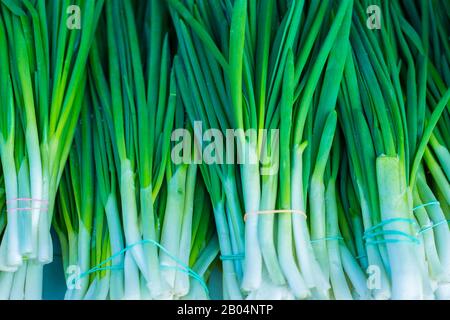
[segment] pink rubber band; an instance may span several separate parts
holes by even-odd
[[[24,212],[28,211],[32,211],[37,210],[45,212],[49,209],[46,207],[44,208],[11,208],[7,209],[7,213],[8,212],[26,211]]]
[[[48,203],[48,201],[46,200],[37,199],[29,198],[12,198],[14,199],[10,199],[5,202],[7,203],[15,201],[34,201],[44,203]]]

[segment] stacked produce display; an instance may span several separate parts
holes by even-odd
[[[393,0],[105,0],[0,0],[0,299],[42,299],[45,266],[53,261],[53,244],[58,240],[66,283],[65,299],[338,299],[450,299],[450,5],[449,1]]]

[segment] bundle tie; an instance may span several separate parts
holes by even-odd
[[[118,252],[101,262],[97,265],[87,271],[82,273],[78,276],[77,280],[96,272],[106,270],[121,270],[125,267],[119,265],[102,267],[107,263],[122,255],[134,247],[141,244],[153,244],[162,251],[180,266],[173,266],[161,265],[160,267],[163,269],[176,269],[181,272],[185,273],[194,279],[198,281],[208,295],[209,295],[209,291],[207,286],[202,277],[187,265],[181,261],[164,247],[159,243],[153,240],[141,240],[141,241],[131,244],[127,246]]]
[[[445,219],[435,223],[432,220],[431,223],[421,228],[417,233],[417,235],[421,235],[423,233],[433,229],[438,226],[441,225],[448,223],[450,223],[450,220],[445,220]],[[435,200],[434,200],[427,203],[419,205],[413,208],[413,211],[417,210],[421,208],[433,205],[437,205],[440,206],[440,202]]]
[[[443,224],[450,223],[450,220],[444,220],[434,223],[434,222],[421,228],[420,229],[416,221],[417,220],[406,218],[394,218],[385,220],[374,226],[365,231],[364,234],[363,239],[365,239],[367,244],[380,244],[387,243],[408,242],[412,242],[418,244],[421,242],[418,236],[438,226]],[[403,222],[410,223],[418,229],[415,236],[409,234],[401,231],[396,230],[392,230],[374,231],[377,229],[385,225],[394,222]],[[367,240],[381,235],[395,235],[403,237],[402,239],[394,239],[372,240]],[[439,201],[434,200],[427,203],[419,205],[413,208],[413,211],[429,206],[436,205],[440,205]]]
[[[12,198],[14,199],[10,199],[6,200],[7,207],[6,210],[8,212],[21,212],[21,211],[25,212],[37,210],[45,212],[48,210],[48,201],[47,200],[28,198]],[[8,204],[10,204],[14,202],[31,202],[31,206],[27,207],[8,208]],[[33,202],[41,203],[43,205],[40,207],[35,207],[33,206]]]
[[[343,241],[344,239],[343,237],[339,236],[329,236],[331,237],[327,237],[316,239],[310,240],[310,243],[314,243],[324,241]]]
[[[446,220],[442,220],[436,223],[430,222],[432,223],[428,225],[423,227],[418,231],[417,235],[421,235],[423,233],[433,229],[438,226],[441,225],[445,224],[450,223],[450,219]]]
[[[421,208],[433,205],[439,205],[440,207],[440,202],[438,201],[430,201],[430,202],[423,204],[417,206],[413,208],[413,211],[417,210]]]
[[[303,210],[291,209],[282,209],[278,210],[264,210],[249,212],[244,215],[244,221],[246,221],[248,216],[253,215],[266,215],[271,214],[286,213],[297,214],[302,215],[306,220],[307,216],[306,214]]]
[[[399,222],[403,222],[411,224],[417,226],[417,224],[415,220],[407,218],[393,218],[387,219],[382,221],[378,224],[368,229],[364,233],[363,238],[369,246],[370,245],[388,243],[408,242],[412,242],[417,244],[420,243],[419,239],[407,233],[401,231],[395,230],[387,230],[375,231],[378,229],[388,224]],[[373,240],[369,239],[379,236],[383,236],[385,235],[394,235],[403,237],[398,239],[391,239]]]
[[[242,253],[238,253],[240,254],[223,255],[220,256],[220,260],[224,261],[235,260],[241,260],[245,258],[245,255]]]

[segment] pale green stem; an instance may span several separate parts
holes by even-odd
[[[168,184],[168,195],[161,236],[161,245],[172,255],[176,256],[179,252],[181,232],[181,228],[185,203],[186,193],[187,166],[182,166],[177,169],[174,175],[170,180]],[[171,296],[175,293],[173,291],[175,284],[175,279],[177,263],[173,258],[164,252],[160,252],[160,257],[161,273],[168,285],[171,292],[167,293]]]
[[[189,265],[189,261],[192,236],[192,224],[194,204],[195,187],[197,172],[197,166],[193,164],[189,166],[186,182],[186,195],[185,199],[183,217],[181,234],[178,257],[181,262],[185,265]],[[185,272],[177,271],[176,275],[175,288],[174,286],[175,295],[179,297],[186,295],[189,291],[189,275]]]
[[[256,159],[256,145],[246,141],[245,138],[239,137],[241,155],[245,155],[244,162],[241,168],[241,180],[244,200],[247,217],[245,228],[245,250],[244,271],[242,283],[242,289],[248,293],[259,288],[262,278],[262,257],[258,240],[258,225],[259,215],[255,213],[260,209],[260,192],[261,194],[260,184],[259,165],[252,162]]]
[[[382,222],[389,219],[409,219],[413,218],[412,211],[408,202],[408,191],[406,185],[405,175],[402,174],[403,166],[397,157],[379,156],[376,161],[377,180],[381,215]],[[423,295],[422,278],[418,263],[417,254],[417,244],[410,241],[404,241],[397,236],[388,236],[390,239],[399,240],[402,242],[389,242],[386,244],[388,252],[391,272],[392,288],[392,299],[422,299]],[[395,231],[399,231],[409,235],[415,234],[410,224],[403,222],[395,222],[384,225],[383,232]]]
[[[340,236],[336,195],[336,183],[334,178],[331,178],[328,183],[326,194],[326,216],[327,220],[326,224],[327,228],[327,238],[329,238],[328,245],[328,254],[330,266],[330,276],[334,297],[337,300],[352,300],[352,296],[348,285],[345,276],[341,260],[339,241],[341,241],[336,237]]]

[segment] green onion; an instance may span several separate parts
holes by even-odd
[[[41,299],[45,266],[53,260],[52,226],[58,236],[67,288],[64,299],[76,300],[167,299],[423,299],[450,299],[450,87],[449,3],[444,1],[294,0],[158,0],[146,1],[90,0],[1,0],[0,5],[0,273],[0,299]],[[81,29],[71,29],[68,19],[81,19]],[[79,17],[66,11],[72,5],[80,8]]]
[[[26,0],[21,2],[15,1],[4,1],[1,6],[0,40],[2,49],[1,58],[6,69],[2,72],[1,87],[2,110],[1,135],[0,144],[2,164],[8,175],[5,180],[8,203],[8,218],[7,231],[0,247],[1,269],[10,272],[22,267],[24,260],[28,260],[24,298],[40,298],[42,293],[42,265],[52,261],[52,244],[50,234],[50,228],[57,189],[73,138],[76,123],[80,112],[86,77],[84,70],[91,42],[103,1],[76,1],[83,11],[81,31],[66,28],[64,15],[69,2],[52,1],[48,3],[42,0],[31,2]]]

